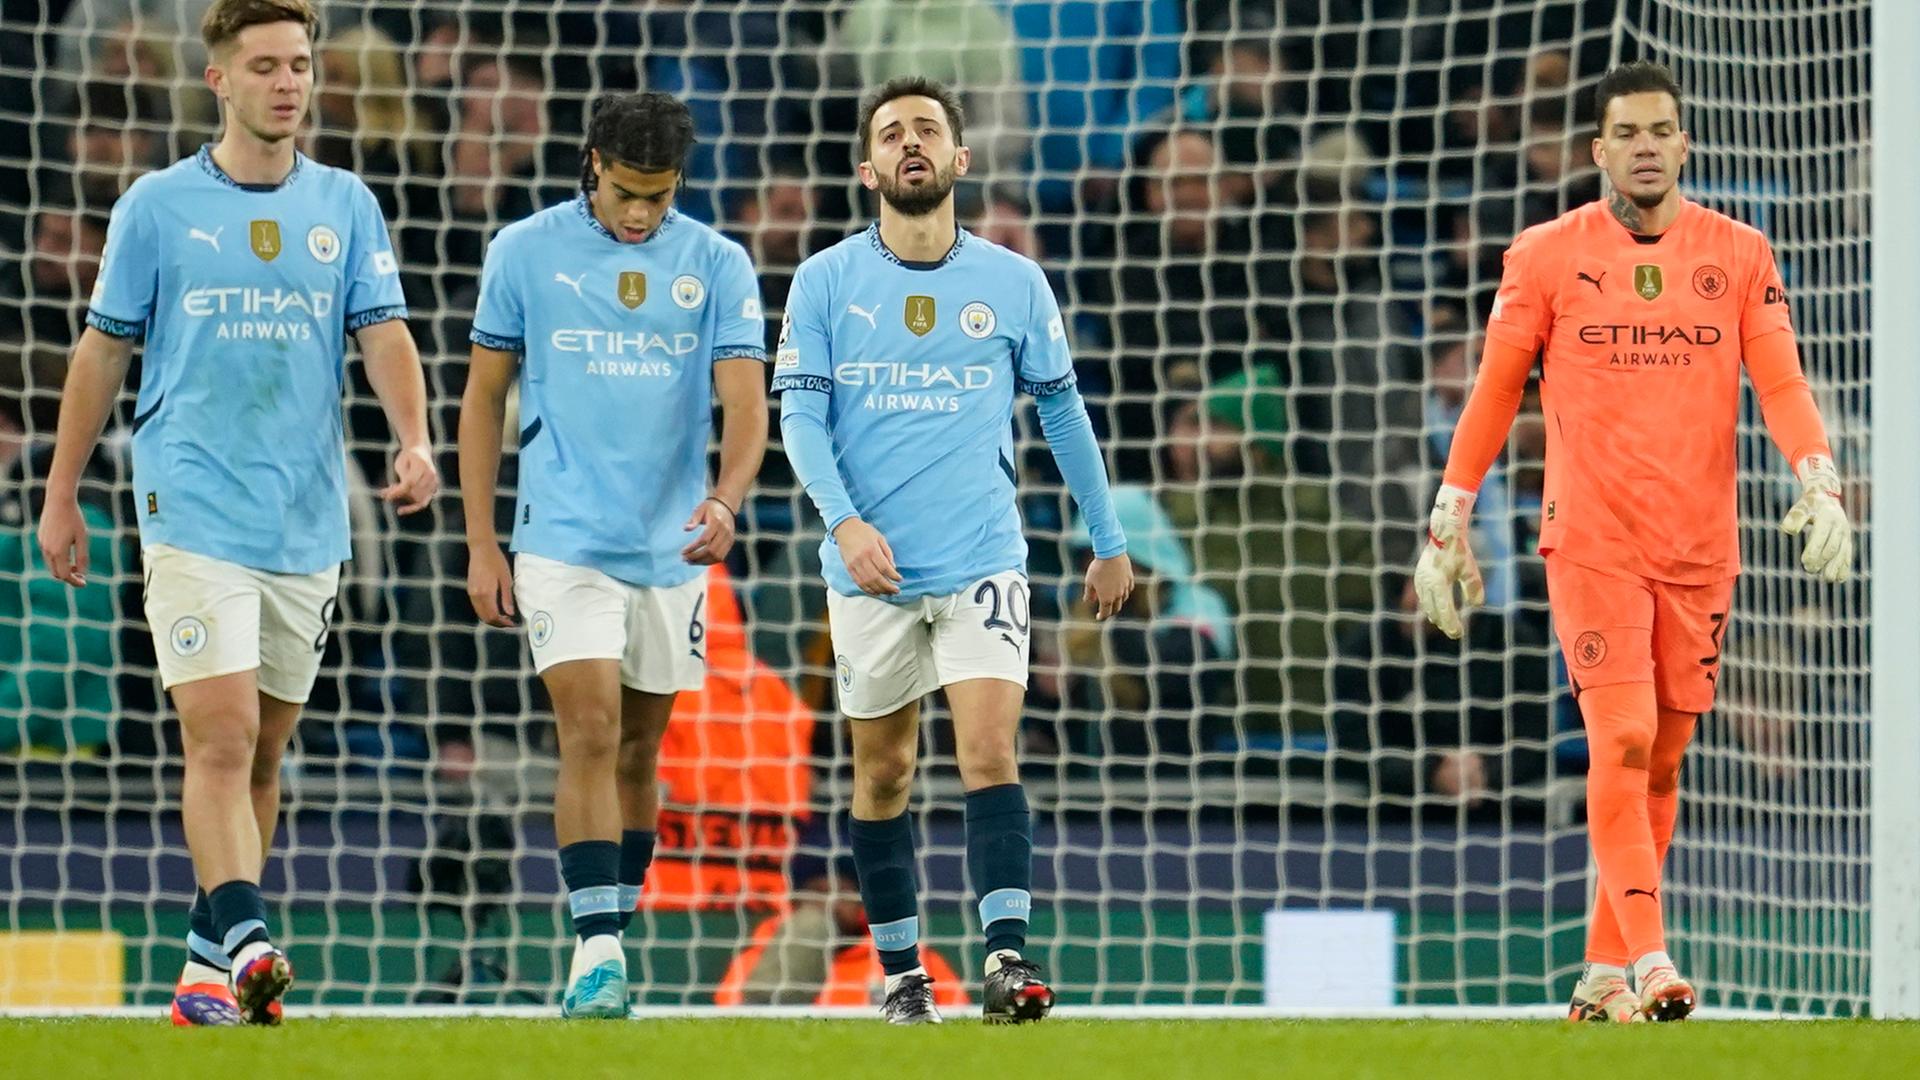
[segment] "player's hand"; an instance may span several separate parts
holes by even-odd
[[[50,496],[43,510],[38,530],[38,539],[43,559],[53,577],[76,588],[84,587],[87,583],[86,575],[89,565],[89,537],[87,527],[76,498],[71,496],[59,499]]]
[[[691,564],[705,566],[721,562],[726,558],[735,540],[735,519],[732,510],[714,497],[708,497],[698,504],[683,527],[685,531],[701,530],[699,535],[681,551],[684,560]]]
[[[1853,530],[1839,499],[1840,486],[1837,470],[1832,460],[1824,455],[1808,455],[1798,467],[1804,493],[1784,518],[1780,528],[1789,535],[1805,535],[1802,557],[1803,568],[1830,583],[1842,583],[1849,579],[1854,551]]]
[[[398,514],[407,515],[424,508],[438,491],[440,483],[439,473],[429,447],[411,447],[400,450],[395,456],[393,467],[395,482],[380,492],[380,497],[390,504],[396,505]]]
[[[1483,580],[1467,540],[1467,522],[1475,494],[1450,485],[1443,485],[1430,516],[1428,540],[1424,545],[1413,575],[1414,587],[1421,611],[1437,627],[1450,638],[1459,639],[1463,634],[1462,607],[1456,600],[1456,586],[1460,589],[1467,608],[1484,603],[1485,595]]]
[[[477,616],[488,625],[506,628],[514,626],[516,615],[511,568],[504,553],[497,543],[469,544],[468,594]]]
[[[850,576],[867,595],[879,596],[898,595],[903,578],[897,569],[891,549],[883,535],[858,517],[851,517],[840,523],[834,530],[834,537]]]
[[[1122,553],[1110,558],[1093,560],[1086,573],[1085,590],[1088,600],[1094,605],[1097,620],[1104,621],[1116,614],[1124,607],[1134,587],[1134,575],[1129,556]]]

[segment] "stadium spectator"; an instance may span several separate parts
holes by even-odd
[[[69,347],[78,335],[87,296],[91,295],[105,242],[106,221],[103,215],[47,204],[32,215],[31,234],[23,257],[10,263],[0,275],[0,338],[31,348],[37,346]]]
[[[170,118],[161,99],[154,91],[137,86],[93,82],[81,90],[78,108],[65,134],[66,158],[72,172],[65,176],[48,175],[44,189],[63,194],[63,200],[104,215],[137,177],[164,164],[170,149],[162,133]]]
[[[900,75],[918,75],[942,82],[960,93],[974,178],[1001,179],[1015,175],[1025,164],[1030,138],[1026,87],[1023,83],[1016,37],[1002,6],[988,0],[852,0],[826,47],[837,59],[832,72],[835,84],[858,91]]]
[[[132,559],[114,526],[110,504],[96,499],[83,500],[82,511],[90,530],[91,581],[86,589],[72,590],[48,573],[32,528],[38,512],[32,493],[35,482],[44,472],[49,445],[28,440],[16,375],[8,372],[0,396],[0,526],[0,719],[0,753],[47,752],[62,755],[94,752],[105,747],[118,714],[113,685],[119,661],[113,638],[121,616],[115,590]]]
[[[1094,621],[1083,597],[1067,605],[1059,652],[1066,666],[1063,703],[1096,721],[1068,720],[1061,741],[1067,749],[1104,760],[1122,758],[1135,765],[1148,761],[1180,769],[1232,727],[1233,681],[1230,661],[1240,653],[1232,613],[1219,591],[1197,578],[1184,536],[1147,487],[1122,484],[1112,488],[1113,505],[1127,539],[1137,581],[1132,595],[1119,613],[1102,624]],[[1069,542],[1076,556],[1072,581],[1092,558],[1092,541],[1084,520],[1076,520]]]
[[[486,238],[502,225],[567,198],[577,191],[580,164],[576,150],[550,138],[544,69],[537,58],[522,52],[481,57],[467,66],[458,89],[457,110],[441,164],[446,176],[438,188],[440,210],[402,229],[404,253],[414,270],[432,277],[440,306],[474,289]]]
[[[317,161],[356,172],[379,199],[386,219],[411,218],[425,208],[402,203],[403,186],[417,172],[431,170],[432,149],[419,122],[408,90],[404,60],[396,43],[379,30],[361,26],[328,38],[320,47],[317,61],[325,73],[317,80],[313,111],[315,133],[309,153]]]
[[[1255,729],[1278,730],[1282,723],[1314,730],[1327,697],[1322,673],[1331,648],[1330,621],[1342,610],[1365,610],[1372,607],[1370,529],[1341,521],[1324,480],[1291,473],[1286,390],[1276,369],[1263,367],[1217,381],[1202,397],[1182,403],[1172,414],[1164,460],[1168,485],[1163,497],[1176,528],[1191,540],[1197,581],[1225,595],[1233,613],[1244,660],[1240,703],[1244,723]]]
[[[1290,114],[1283,92],[1284,65],[1272,13],[1253,7],[1223,7],[1202,27],[1196,67],[1203,77],[1183,87],[1174,108],[1178,125],[1211,131],[1225,167],[1221,185],[1232,202],[1252,203],[1255,190],[1278,185],[1299,157],[1302,142],[1299,118]]]
[[[1553,723],[1551,700],[1554,684],[1544,636],[1489,612],[1471,620],[1464,640],[1449,640],[1421,616],[1410,578],[1396,573],[1388,579],[1395,606],[1376,617],[1354,620],[1340,633],[1332,680],[1336,696],[1332,736],[1335,775],[1365,784],[1380,806],[1402,810],[1459,804],[1490,810],[1514,798],[1545,775]]]
[[[1119,436],[1114,465],[1121,479],[1151,479],[1150,441],[1154,433],[1152,400],[1166,380],[1165,363],[1170,354],[1194,355],[1214,375],[1241,369],[1265,344],[1249,311],[1281,290],[1283,266],[1254,249],[1248,214],[1227,204],[1219,187],[1219,158],[1211,136],[1202,131],[1177,129],[1149,134],[1137,146],[1135,168],[1114,234],[1101,244],[1105,254],[1079,274],[1080,303],[1108,312],[1113,361],[1112,398],[1108,406],[1110,430]]]
[[[1410,328],[1383,291],[1380,223],[1372,208],[1345,197],[1336,209],[1312,209],[1299,217],[1299,251],[1294,261],[1292,294],[1267,322],[1268,333],[1290,343],[1291,405],[1297,425],[1289,464],[1299,474],[1334,478],[1344,510],[1363,519],[1412,520],[1412,502],[1394,495],[1384,507],[1376,502],[1383,477],[1410,483],[1422,462],[1418,438],[1423,413],[1418,389],[1422,364]]]
[[[807,256],[832,244],[839,238],[821,227],[821,194],[805,168],[793,163],[777,165],[746,196],[733,199],[727,231],[747,249],[759,274],[768,328],[767,348],[774,349],[794,271]]]

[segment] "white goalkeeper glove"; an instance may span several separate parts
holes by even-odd
[[[1443,484],[1430,515],[1428,535],[1414,572],[1415,591],[1422,613],[1449,638],[1458,639],[1462,636],[1462,606],[1456,604],[1455,589],[1461,587],[1466,608],[1485,603],[1484,583],[1467,538],[1467,525],[1475,494],[1462,488]]]
[[[1850,577],[1854,551],[1852,527],[1839,500],[1840,482],[1834,462],[1825,455],[1814,454],[1804,457],[1796,469],[1802,484],[1802,495],[1783,519],[1781,529],[1789,535],[1805,535],[1801,562],[1805,569],[1830,583],[1843,583]]]

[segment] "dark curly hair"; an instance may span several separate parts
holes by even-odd
[[[591,116],[582,155],[582,191],[592,191],[597,184],[592,155],[597,149],[604,167],[617,163],[645,173],[682,171],[694,141],[693,121],[686,105],[671,95],[653,91],[616,96],[602,101]]]
[[[1613,98],[1646,92],[1665,92],[1673,98],[1678,114],[1683,104],[1681,87],[1668,68],[1658,63],[1639,61],[1616,67],[1601,79],[1594,92],[1595,124],[1603,133],[1608,106]]]
[[[937,81],[921,76],[907,75],[889,79],[867,95],[859,106],[859,160],[866,160],[869,155],[872,119],[879,107],[896,99],[909,96],[927,97],[939,103],[945,111],[955,146],[964,146],[963,130],[964,114],[958,95]]]

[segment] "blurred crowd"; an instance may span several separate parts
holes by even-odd
[[[797,263],[853,230],[872,211],[852,178],[855,101],[864,85],[906,71],[948,80],[962,91],[976,166],[958,199],[965,227],[1040,261],[1069,314],[1077,361],[1144,586],[1112,625],[1094,626],[1073,588],[1088,547],[1029,414],[1019,424],[1038,633],[1025,743],[1028,766],[1071,776],[1309,776],[1361,787],[1374,807],[1525,812],[1550,776],[1582,768],[1577,729],[1546,622],[1543,569],[1531,551],[1546,435],[1531,399],[1479,502],[1475,539],[1488,573],[1489,607],[1462,643],[1441,638],[1418,617],[1406,576],[1469,379],[1506,244],[1519,230],[1598,196],[1587,89],[1609,63],[1614,2],[1204,0],[594,0],[373,3],[326,2],[308,155],[360,174],[387,211],[429,380],[447,479],[481,252],[497,228],[578,190],[583,121],[598,94],[653,87],[687,98],[701,139],[677,206],[740,239],[761,271],[771,336]],[[216,137],[193,0],[55,0],[8,5],[0,96],[0,469],[0,717],[0,745],[147,762],[167,740],[141,607],[123,425],[93,462],[94,576],[117,586],[72,593],[36,572],[34,479],[45,471],[66,357],[83,319],[114,201],[132,180]],[[544,703],[517,635],[479,628],[466,605],[458,494],[406,521],[387,517],[366,494],[387,470],[385,423],[363,383],[347,402],[357,537],[337,634],[294,756],[305,768],[446,773],[486,756],[548,753]],[[818,712],[831,708],[821,591],[811,550],[820,525],[774,447],[732,561],[752,651]],[[835,724],[809,731],[818,758],[834,759]]]

